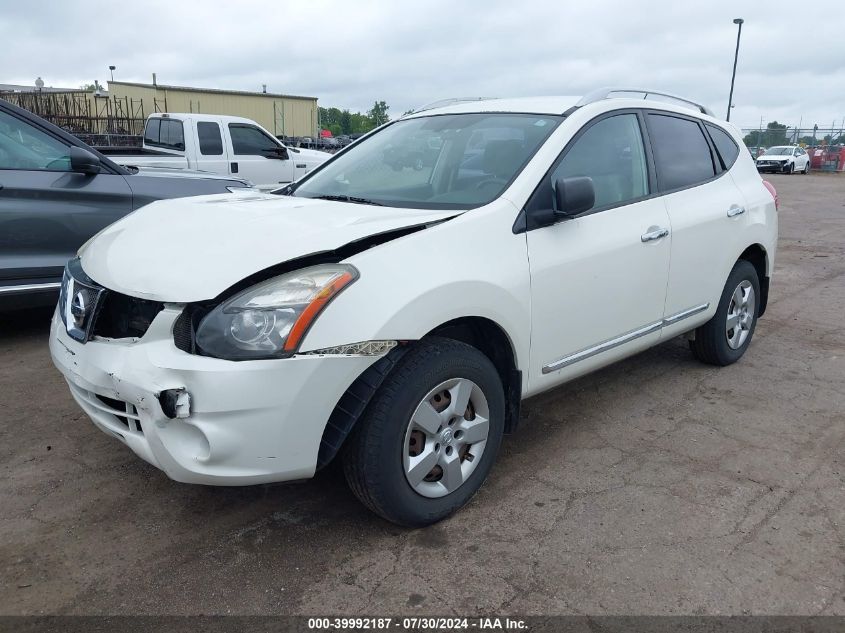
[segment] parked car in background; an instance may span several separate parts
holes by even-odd
[[[153,169],[128,169],[118,165],[66,132],[29,112],[0,99],[0,310],[46,305],[56,301],[64,267],[84,242],[109,224],[152,201],[167,198],[223,193],[232,188],[250,188],[250,183],[242,179],[182,170]]]
[[[759,172],[773,172],[791,174],[795,172],[799,172],[805,174],[809,172],[810,168],[810,157],[804,149],[798,146],[773,146],[764,151],[756,160],[756,165]]]
[[[740,132],[697,104],[667,95],[669,102],[630,98],[631,90],[603,90],[584,96],[470,101],[417,112],[392,121],[278,194],[158,202],[124,219],[91,240],[65,270],[62,299],[52,322],[50,350],[76,401],[98,427],[179,482],[242,485],[307,478],[339,456],[351,488],[363,503],[384,518],[410,527],[434,523],[462,507],[480,487],[494,463],[504,433],[517,429],[520,401],[675,336],[685,335],[696,358],[718,367],[738,361],[748,349],[758,320],[766,308],[778,236],[775,200],[743,147]],[[438,152],[436,159],[395,171],[395,157],[420,152]]]
[[[112,150],[107,153],[116,162],[125,166],[149,166],[203,170],[221,175],[248,179],[261,189],[273,189],[296,180],[327,160],[331,156],[324,152],[287,146],[254,121],[240,117],[191,113],[161,113],[149,116],[145,125],[142,149]]]

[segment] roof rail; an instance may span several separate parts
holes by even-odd
[[[679,102],[693,107],[702,113],[711,116],[715,116],[711,110],[705,106],[685,98],[673,94],[651,90],[631,88],[602,88],[590,92],[580,99],[576,106],[579,107],[599,101],[611,98],[611,94],[622,93],[632,93],[642,95],[643,100],[647,100],[651,96],[663,97],[670,100]]]
[[[408,114],[414,114],[433,109],[461,103],[487,100],[495,98],[493,97],[460,97],[456,98],[448,98],[429,103],[419,108],[414,109]]]

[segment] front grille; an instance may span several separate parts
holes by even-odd
[[[63,322],[69,335],[83,343],[87,341],[93,336],[109,338],[139,338],[143,336],[156,316],[163,308],[163,303],[129,296],[105,288],[90,278],[82,268],[78,257],[68,262],[64,273],[59,302],[59,311]]]
[[[110,338],[140,338],[145,334],[156,315],[163,309],[163,304],[159,302],[136,298],[106,289],[102,303],[93,326],[92,335]]]
[[[174,343],[177,348],[188,353],[194,353],[194,333],[192,323],[191,312],[187,307],[179,316],[174,323],[173,330]]]
[[[196,345],[196,332],[200,322],[209,312],[211,308],[206,305],[188,304],[174,323],[173,330],[174,343],[177,348],[185,352],[193,354],[201,354]]]

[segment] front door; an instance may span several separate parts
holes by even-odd
[[[249,180],[257,186],[279,186],[294,181],[294,163],[286,149],[261,129],[252,125],[239,123],[230,123],[228,127],[233,153],[230,157],[231,173]]]
[[[527,205],[528,210],[553,205],[552,184],[560,177],[589,176],[594,184],[596,200],[593,209],[577,217],[527,232],[532,298],[531,391],[542,390],[651,345],[660,338],[670,254],[669,221],[663,200],[651,196],[655,182],[649,175],[639,113],[630,111],[611,114],[591,123],[568,147]]]
[[[104,173],[89,175],[70,171],[69,147],[65,142],[6,112],[0,112],[0,288],[22,283],[32,285],[60,282],[64,265],[72,258],[83,243],[103,228],[131,211],[132,193],[124,177],[118,174]]]

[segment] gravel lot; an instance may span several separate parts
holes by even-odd
[[[466,614],[814,614],[845,614],[845,331],[845,175],[773,176],[780,195],[780,247],[768,312],[758,325],[752,347],[740,363],[722,370],[697,364],[681,338],[525,403],[522,431],[506,439],[490,480],[467,508],[441,525],[412,532],[384,523],[358,505],[335,468],[305,483],[221,490],[175,483],[96,429],[75,405],[47,353],[47,312],[27,313],[0,322],[0,614]]]

